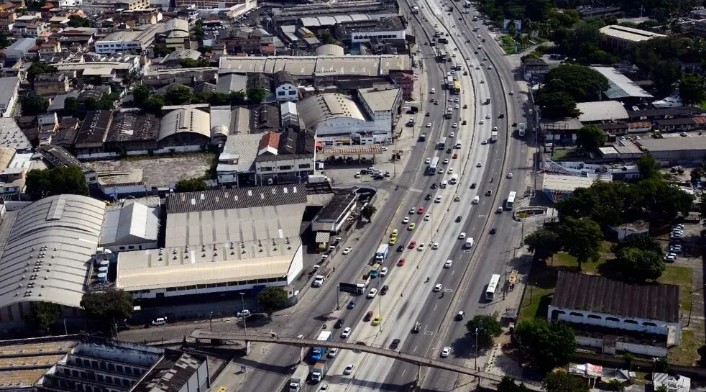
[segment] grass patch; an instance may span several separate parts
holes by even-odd
[[[699,344],[695,338],[694,330],[682,329],[681,342],[679,346],[675,347],[669,351],[668,358],[670,364],[689,366],[693,366],[694,364],[700,357],[698,352]]]
[[[501,45],[505,53],[510,54],[515,54],[518,46],[517,42],[510,36],[508,35],[503,35],[501,38]]]
[[[705,100],[701,102],[699,106],[701,109],[706,110],[706,100]]]
[[[658,280],[659,283],[676,285],[680,287],[680,306],[682,310],[687,312],[692,309],[692,271],[690,268],[686,267],[671,265],[667,265],[662,275]]]
[[[532,269],[528,282],[528,286],[525,291],[518,316],[520,320],[525,320],[539,318],[546,318],[548,305],[550,304],[556,283],[559,269],[537,262]]]
[[[550,158],[555,161],[562,160],[570,160],[579,159],[579,157],[574,149],[568,149],[564,148],[562,149],[556,149],[550,154]]]
[[[587,262],[582,265],[582,272],[592,274],[596,274],[607,261],[615,258],[610,248],[615,244],[604,240],[601,244],[599,251],[600,254],[598,262]],[[572,256],[565,252],[558,252],[553,258],[547,261],[553,266],[571,268],[577,268],[578,264],[575,257]]]

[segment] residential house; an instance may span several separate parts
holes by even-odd
[[[36,76],[34,82],[34,90],[37,95],[53,97],[60,94],[64,94],[71,90],[69,77],[65,74],[61,73],[49,73],[47,74],[41,74]]]
[[[275,97],[276,101],[298,101],[299,97],[298,86],[291,74],[284,70],[273,73]]]

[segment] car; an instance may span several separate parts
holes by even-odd
[[[454,109],[458,109],[456,110],[460,109],[459,103],[458,105],[457,103],[454,107]]]
[[[488,144],[488,140],[487,139],[483,139],[481,142],[482,145],[486,145]]]
[[[380,295],[384,295],[388,292],[389,288],[389,286],[387,285],[383,285],[380,291]]]
[[[482,167],[482,163],[480,162],[478,162],[476,166],[477,167],[479,168]]]
[[[404,247],[403,245],[399,245],[397,248],[397,252],[402,252],[404,251]]]
[[[503,212],[503,208],[504,207],[500,206],[496,209],[496,213],[500,214],[501,213]]]
[[[484,120],[482,118],[479,122],[479,124],[482,124],[480,125],[484,124]]]
[[[426,194],[425,199],[425,200],[429,201],[427,200],[431,200],[432,197],[431,194]]]
[[[514,95],[514,91],[512,90],[510,90],[509,93],[509,95]]]
[[[689,135],[685,132],[681,132],[680,135],[682,137],[686,137]]]
[[[484,80],[480,80],[480,84],[484,84],[485,83]]]
[[[404,217],[402,221],[403,224],[405,224],[409,223],[410,219],[409,217]]]
[[[485,195],[487,196],[491,196],[492,194],[492,190],[487,190],[489,191],[486,191]]]
[[[416,212],[418,214],[423,214],[425,212],[425,208],[423,207],[419,207]]]
[[[501,119],[505,117],[504,113],[500,113],[498,116],[498,118],[499,118]]]
[[[413,333],[417,333],[420,332],[421,328],[421,323],[417,321],[413,326],[412,331]]]
[[[428,112],[426,112],[425,117],[429,117],[430,115],[430,113]]]
[[[466,238],[466,234],[465,232],[461,232],[458,236],[458,239],[461,240],[465,239]]]
[[[434,94],[435,92],[435,88],[432,88],[430,91],[431,94]]]
[[[442,199],[440,195],[437,195],[435,199],[434,198],[434,203],[440,203]]]
[[[451,349],[450,347],[446,347],[442,348],[440,355],[442,358],[446,358],[450,355]]]
[[[444,164],[448,164],[450,162],[448,158],[445,159],[441,162]]]
[[[413,249],[415,248],[417,244],[414,240],[410,242],[408,246],[408,249]]]
[[[425,160],[425,164],[430,164],[431,162],[431,158],[426,158]]]
[[[389,270],[388,267],[382,267],[382,269],[380,271],[380,275],[381,277],[385,277],[387,274]]]
[[[151,323],[152,326],[158,326],[165,325],[167,322],[167,317],[161,317],[154,319]],[[249,310],[248,313],[247,315],[249,315]],[[243,316],[238,316],[241,317],[245,317]],[[242,315],[242,312],[238,312],[241,313]]]
[[[394,339],[391,343],[389,347],[394,350],[398,348],[400,341],[400,339]]]
[[[431,217],[431,215],[429,214],[427,214],[425,215],[423,220],[425,221],[429,221]]]
[[[463,217],[459,215],[459,216],[456,217],[455,222],[457,223],[461,222],[462,218]]]
[[[506,177],[509,179],[512,179],[513,177],[513,173],[511,172],[509,172]]]
[[[452,128],[457,128],[458,124],[457,123],[453,123],[452,126]]]
[[[398,266],[404,266],[405,264],[405,260],[406,259],[402,258],[398,260],[397,265]]]
[[[458,158],[458,154],[456,153],[454,153],[452,157],[452,159],[457,159]]]
[[[438,174],[443,174],[445,170],[444,168],[439,168],[437,171]]]
[[[347,255],[352,251],[352,247],[346,247],[342,252],[343,255]]]
[[[377,288],[371,288],[367,295],[367,298],[372,299],[370,298],[374,298],[377,294],[378,291]]]
[[[352,364],[350,364],[346,366],[343,372],[344,375],[351,375],[353,371],[355,366]]]
[[[487,69],[490,70],[492,70],[493,69],[491,65],[488,65]]]
[[[463,106],[463,109],[467,109],[468,107],[467,103],[466,105],[465,103]]]
[[[352,309],[356,306],[356,302],[355,300],[351,300],[351,302],[350,300],[347,306],[348,309]]]
[[[496,233],[496,228],[491,228],[489,232],[491,235],[497,234]]]
[[[472,183],[470,187],[470,189],[476,189],[477,185],[476,183]]]
[[[484,117],[487,119],[490,119],[491,118],[490,114],[488,114]]]
[[[438,242],[434,242],[431,247],[431,249],[435,250],[439,248],[440,244]]]
[[[373,315],[373,311],[368,311],[365,315],[363,319],[363,321],[367,322],[371,320]]]
[[[440,292],[442,289],[442,284],[440,283],[438,283],[434,286],[433,291],[434,292]]]
[[[377,326],[381,324],[382,317],[380,314],[376,314],[371,323],[372,326]]]
[[[316,275],[314,278],[313,282],[312,280],[312,287],[320,287],[323,285],[325,278],[323,275]]]
[[[446,268],[451,268],[453,264],[453,260],[449,259],[450,260],[446,260],[446,262],[445,262],[443,267]]]
[[[677,258],[676,254],[672,253],[665,255],[664,257],[664,261],[667,262],[675,262]]]
[[[414,207],[410,208],[410,209],[408,213],[411,215],[415,214],[416,210],[416,209],[417,208]]]
[[[431,188],[432,189],[437,189],[437,185],[436,183],[432,183]]]
[[[339,349],[337,348],[333,348],[329,349],[327,356],[330,358],[335,358],[337,355]]]
[[[431,128],[432,127],[432,123],[427,123],[426,126],[427,128]]]
[[[454,132],[450,132],[449,135],[450,138],[454,138],[455,137],[455,133]]]
[[[344,325],[345,321],[344,319],[339,318],[334,325],[335,330],[336,329],[339,329]]]
[[[447,174],[452,174],[454,173],[454,169],[453,168],[449,168],[448,170],[447,168]]]
[[[456,321],[460,321],[464,319],[465,313],[464,311],[460,311],[456,314],[455,319]]]
[[[674,244],[670,246],[670,252],[675,253],[681,253],[682,251],[682,245],[680,244]]]
[[[340,336],[342,339],[346,339],[350,336],[351,332],[351,327],[346,327],[343,331]]]
[[[425,248],[425,243],[420,243],[418,247],[417,246],[417,251],[423,251]]]
[[[391,232],[390,237],[397,237],[399,233],[399,230],[396,228]]]

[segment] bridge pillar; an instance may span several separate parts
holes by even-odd
[[[245,354],[247,357],[251,351],[251,342],[247,340],[245,342]]]

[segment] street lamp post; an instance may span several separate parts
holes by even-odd
[[[474,364],[474,368],[477,372],[478,368],[477,366],[478,348],[478,328],[475,328],[475,351]]]
[[[213,331],[212,324],[213,311],[211,311],[209,317],[209,327],[210,331]]]
[[[242,311],[242,317],[244,328],[244,334],[247,335],[246,314],[245,316],[244,312],[245,308],[244,301],[244,292],[240,292],[241,297]]]

